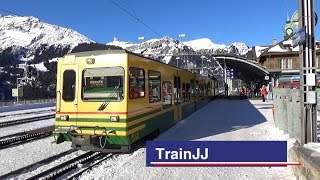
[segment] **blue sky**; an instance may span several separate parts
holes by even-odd
[[[274,37],[278,41],[283,40],[283,30],[288,12],[290,17],[298,8],[298,0],[219,0],[154,0],[112,0],[132,14],[140,19],[144,23],[162,36],[169,36],[175,39],[179,39],[178,35],[182,33],[187,34],[183,41],[187,41],[200,38],[210,38],[214,43],[230,45],[233,42],[243,42],[250,46],[263,45],[271,44]],[[107,43],[112,41],[113,37],[117,37],[121,41],[127,41],[138,42],[138,36],[144,36],[146,40],[160,37],[151,30],[123,11],[109,0],[44,0],[1,0],[0,9],[4,9],[21,15],[30,16],[34,16],[45,22],[73,29],[90,38],[100,43]],[[319,0],[315,0],[315,11],[320,12]],[[316,31],[316,39],[319,39],[318,34],[319,28],[317,24]],[[6,15],[8,14],[0,10],[1,14]]]

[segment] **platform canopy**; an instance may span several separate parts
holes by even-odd
[[[233,72],[234,78],[243,80],[244,81],[248,82],[252,81],[256,81],[265,79],[266,78],[264,77],[269,75],[269,71],[264,67],[259,64],[255,61],[249,60],[239,57],[232,56],[226,55],[215,55],[214,58],[220,63],[223,68],[225,63],[227,69],[233,69]]]

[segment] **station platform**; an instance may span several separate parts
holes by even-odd
[[[273,101],[262,102],[260,99],[255,100],[225,99],[221,99],[217,98],[200,109],[161,134],[154,140],[167,141],[175,140],[182,141],[217,141],[221,140],[225,141],[240,140],[248,141],[252,140],[271,141],[281,140],[288,141],[288,145],[293,145],[288,136],[274,126],[273,114],[272,113]],[[116,166],[107,166],[104,168],[108,169],[108,175],[99,176],[99,170],[94,170],[89,173],[87,177],[91,177],[109,179],[117,179],[121,178],[128,179],[216,179],[255,179],[278,179],[295,180],[296,178],[291,167],[146,167],[146,148],[140,148],[130,155],[123,157],[119,161],[115,162]],[[134,174],[134,178],[132,172],[140,172]]]

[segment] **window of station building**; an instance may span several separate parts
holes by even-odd
[[[132,99],[141,98],[145,97],[145,72],[143,69],[134,67],[130,67],[129,72],[129,98]]]
[[[162,84],[162,94],[163,104],[163,108],[167,108],[172,106],[172,86],[171,82],[168,81],[164,81]]]
[[[123,85],[124,79],[124,69],[121,67],[107,67],[103,68],[99,68],[85,69],[83,72],[82,96],[83,101],[121,101],[124,97],[124,89]]]
[[[76,84],[75,86],[76,80],[76,74],[74,70],[65,70],[63,74],[63,83],[62,98],[64,101],[68,101],[71,102],[75,100],[75,92]]]
[[[292,69],[292,66],[293,60],[290,58],[286,59],[278,59],[278,65],[279,69]]]
[[[183,100],[185,102],[190,101],[191,97],[191,87],[190,83],[182,83]]]
[[[160,72],[150,70],[148,73],[148,77],[149,95],[149,102],[156,102],[161,101],[161,76]]]
[[[175,76],[174,79],[174,98],[175,96],[174,102],[175,104],[179,104],[181,102],[181,98],[180,96],[181,92],[180,81],[180,77]]]

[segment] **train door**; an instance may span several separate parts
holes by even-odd
[[[173,91],[174,95],[174,120],[177,121],[181,120],[182,115],[181,104],[181,85],[180,76],[175,76],[174,79],[174,93]]]
[[[77,121],[78,105],[78,100],[77,93],[78,95],[79,85],[78,67],[77,63],[72,65],[62,65],[60,70],[61,74],[60,89],[58,92],[59,99],[60,103],[60,107],[57,107],[57,111],[60,111],[60,114],[65,114],[69,116],[70,122],[74,121],[75,122]]]

